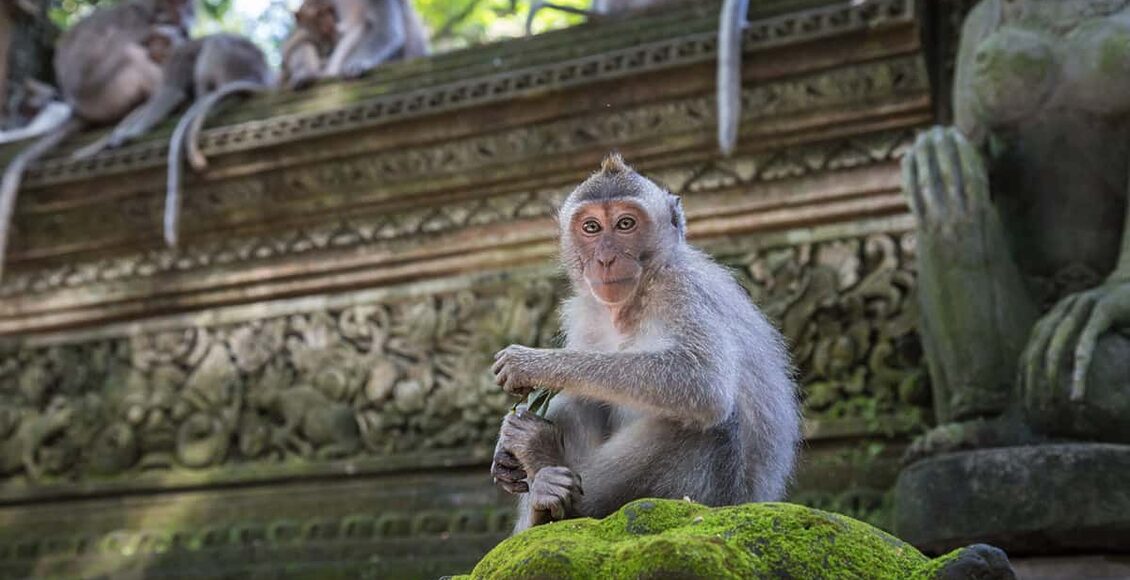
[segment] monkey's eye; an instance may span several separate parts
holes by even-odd
[[[595,220],[587,220],[583,222],[581,228],[584,233],[592,235],[600,232],[602,228],[599,223]]]
[[[620,231],[629,231],[633,229],[636,225],[636,219],[632,217],[628,216],[624,216],[619,219],[616,224],[616,229]]]

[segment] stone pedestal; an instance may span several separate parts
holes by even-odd
[[[1011,557],[1071,552],[1100,553],[1125,551],[1130,545],[1130,446],[1110,444],[1059,444],[989,449],[947,454],[919,461],[901,472],[896,488],[895,532],[928,553],[939,553],[980,541],[1004,548]]]

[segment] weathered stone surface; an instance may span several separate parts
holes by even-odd
[[[945,579],[972,578],[987,580],[1015,578],[1003,552],[988,546],[972,546],[931,561],[909,544],[868,525],[843,516],[790,504],[776,503],[750,504],[712,509],[689,501],[645,499],[634,501],[603,520],[583,519],[558,522],[533,528],[501,543],[476,566],[469,577],[479,579],[560,578],[808,578]]]
[[[900,474],[896,490],[895,532],[926,551],[939,553],[977,540],[1004,547],[1012,556],[1083,550],[1125,552],[1130,543],[1130,446],[1111,444],[1059,444],[977,450],[942,455],[915,463]]]

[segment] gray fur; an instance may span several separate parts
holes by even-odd
[[[646,497],[689,498],[711,506],[783,499],[802,434],[797,394],[784,341],[726,269],[683,241],[683,215],[675,197],[633,171],[610,171],[607,166],[576,189],[564,203],[560,217],[563,264],[573,280],[573,295],[561,307],[566,340],[564,349],[533,349],[514,345],[499,353],[496,371],[506,390],[520,394],[539,384],[562,392],[551,401],[546,421],[524,411],[507,415],[501,431],[494,475],[507,490],[520,495],[518,530],[553,519],[563,506],[565,517],[605,516],[632,499]],[[581,275],[581,260],[570,237],[570,217],[588,200],[608,200],[612,195],[640,202],[660,227],[654,239],[655,250],[641,259],[644,271],[638,290],[620,315],[634,321],[623,336],[612,321],[609,309],[590,294]],[[575,493],[558,468],[543,483],[539,479],[542,469],[562,467],[578,477]]]

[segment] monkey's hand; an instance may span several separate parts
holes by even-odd
[[[1051,403],[1052,395],[1061,383],[1061,372],[1067,364],[1066,356],[1073,351],[1074,356],[1070,393],[1071,401],[1081,401],[1085,395],[1086,380],[1098,338],[1107,331],[1119,326],[1130,325],[1130,277],[1109,281],[1098,287],[1065,297],[1035,325],[1020,361],[1021,385],[1028,405],[1045,406]]]
[[[511,452],[504,448],[501,440],[496,448],[491,467],[491,473],[495,483],[509,493],[514,494],[526,493],[529,489],[526,472],[519,461]]]
[[[530,507],[533,512],[532,517],[532,524],[536,525],[564,519],[570,514],[573,505],[577,498],[583,494],[581,478],[568,468],[560,466],[553,466],[541,470],[534,477],[530,487]]]
[[[506,414],[500,430],[499,447],[510,453],[519,463],[525,473],[532,477],[541,469],[549,466],[562,464],[563,460],[563,440],[561,430],[551,422],[526,409],[520,409],[515,412]]]
[[[496,383],[504,389],[507,393],[521,397],[526,397],[537,387],[535,375],[537,360],[542,350],[518,345],[510,345],[496,354],[492,372],[496,378]]]

